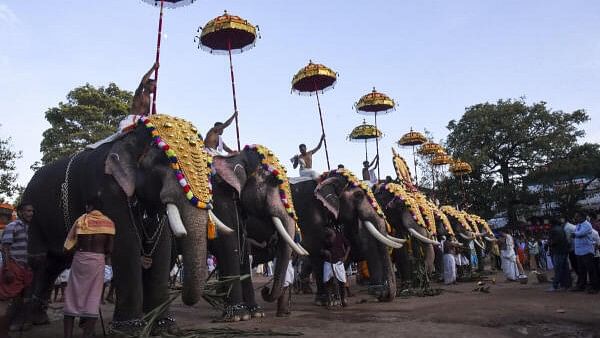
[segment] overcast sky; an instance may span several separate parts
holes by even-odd
[[[291,77],[310,60],[327,65],[339,73],[338,85],[321,97],[332,167],[341,162],[358,174],[364,157],[364,146],[346,141],[347,134],[365,118],[353,112],[353,104],[374,87],[396,99],[397,110],[378,119],[385,136],[381,143],[382,175],[393,174],[390,147],[411,128],[431,130],[437,141],[447,135],[446,125],[450,119],[459,119],[467,106],[487,101],[525,96],[528,102],[546,101],[552,109],[568,111],[584,108],[593,119],[584,126],[587,141],[600,142],[600,1],[545,1],[499,0],[447,1],[331,0],[325,1],[197,0],[193,5],[165,11],[158,100],[158,111],[190,119],[205,134],[212,122],[225,120],[233,111],[227,57],[198,50],[193,40],[198,27],[227,10],[260,26],[261,38],[254,49],[234,56],[242,144],[261,143],[272,149],[287,166],[299,143],[315,146],[321,134],[315,98],[290,94]],[[44,119],[44,111],[62,101],[70,90],[87,82],[100,87],[114,81],[119,87],[133,91],[154,60],[158,9],[137,0],[93,0],[19,1],[0,1],[0,138],[12,137],[14,148],[23,152],[23,158],[18,161],[19,181],[24,186],[31,177],[30,165],[41,158],[39,147],[43,131],[50,126]],[[320,171],[327,168],[323,152],[315,157],[315,168]],[[235,129],[229,127],[224,136],[227,144],[235,145]]]

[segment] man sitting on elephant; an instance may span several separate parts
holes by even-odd
[[[138,87],[135,92],[132,104],[131,110],[131,114],[136,115],[149,115],[151,111],[150,102],[151,102],[150,95],[154,95],[156,90],[156,79],[150,79],[151,73],[160,67],[157,61],[152,67],[143,77]]]
[[[84,337],[92,337],[96,320],[99,315],[99,310],[104,284],[104,276],[105,264],[110,265],[110,255],[112,251],[115,228],[114,222],[99,211],[99,200],[87,202],[86,213],[77,219],[70,231],[64,244],[65,250],[76,249],[73,259],[65,293],[64,320],[64,336],[68,338],[72,337],[74,318],[80,316],[84,329]]]
[[[224,123],[220,122],[216,122],[212,128],[207,132],[204,142],[205,147],[209,150],[215,155],[220,155],[231,154],[236,153],[226,145],[223,141],[222,136],[224,129],[228,127],[237,116],[237,111]]]
[[[305,144],[300,144],[299,146],[300,154],[294,156],[291,160],[294,169],[300,166],[299,173],[301,177],[308,177],[314,179],[316,179],[318,175],[312,168],[312,155],[316,153],[320,149],[325,137],[324,133],[321,137],[317,147],[309,151],[305,150],[307,149]]]
[[[323,253],[325,257],[325,261],[323,267],[323,282],[327,284],[329,300],[327,306],[331,307],[337,303],[332,298],[337,298],[338,294],[342,306],[347,306],[345,294],[346,273],[345,271],[344,264],[347,260],[350,252],[350,244],[341,231],[337,231],[330,228],[326,230],[325,239],[325,249]]]

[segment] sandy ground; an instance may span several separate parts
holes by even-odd
[[[172,310],[181,328],[228,327],[245,330],[257,329],[261,330],[270,329],[281,332],[299,332],[309,337],[434,337],[600,337],[600,295],[589,295],[585,293],[561,292],[550,293],[544,291],[550,286],[531,279],[527,285],[511,282],[504,282],[503,276],[496,274],[497,284],[490,284],[489,294],[472,290],[476,288],[476,283],[462,283],[450,286],[433,285],[445,289],[441,295],[433,297],[421,297],[399,298],[389,303],[380,303],[368,296],[365,289],[357,286],[353,287],[354,297],[350,298],[350,307],[332,311],[313,305],[313,295],[293,295],[293,314],[288,318],[274,317],[276,303],[262,303],[267,316],[261,319],[235,323],[213,323],[219,314],[204,302],[193,307],[187,307],[179,303],[174,304]],[[51,304],[52,324],[36,327],[21,336],[35,338],[58,337],[62,336],[62,303]],[[106,318],[111,318],[112,305],[103,305],[103,312]],[[261,276],[254,279],[257,287],[263,285],[267,280]],[[102,336],[101,328],[97,324],[97,336]]]

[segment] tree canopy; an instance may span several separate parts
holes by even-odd
[[[40,149],[42,153],[42,163],[46,164],[62,157],[68,156],[81,150],[86,146],[107,137],[115,131],[121,119],[128,114],[133,95],[130,91],[122,90],[114,83],[110,83],[107,87],[95,87],[89,84],[71,90],[67,95],[67,102],[59,102],[58,107],[49,108],[45,113],[46,120],[51,124],[50,128],[44,131]]]
[[[0,202],[5,202],[6,198],[11,198],[19,193],[20,187],[16,182],[17,177],[16,168],[16,160],[21,157],[21,152],[13,150],[12,147],[11,138],[0,138]]]
[[[557,154],[568,154],[577,144],[577,139],[584,135],[584,131],[579,128],[580,124],[590,119],[584,110],[577,110],[571,113],[550,110],[544,101],[528,105],[522,97],[516,100],[500,100],[495,103],[488,102],[468,107],[459,121],[451,120],[447,127],[450,132],[447,141],[448,150],[455,157],[469,162],[481,175],[481,179],[492,179],[501,183],[500,196],[503,205],[508,214],[510,223],[516,221],[516,204],[518,204],[518,191],[523,189],[522,178],[536,168],[551,162]]]

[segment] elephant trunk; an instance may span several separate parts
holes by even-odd
[[[369,271],[375,283],[382,283],[383,288],[377,297],[381,301],[391,301],[395,298],[396,292],[396,281],[393,267],[388,249],[388,246],[395,248],[401,248],[402,244],[386,238],[388,241],[382,241],[380,237],[386,237],[382,233],[386,234],[385,222],[376,222],[379,226],[378,228],[371,222],[367,220],[358,220],[362,228],[367,231],[370,235],[368,239],[368,246],[374,248],[375,256],[369,257],[368,261],[369,267]],[[397,245],[395,246],[389,245],[389,241]]]
[[[293,239],[295,231],[295,221],[290,217],[288,216],[284,218],[285,220],[285,236],[280,233],[277,251],[275,269],[273,276],[273,285],[270,291],[268,287],[266,287],[261,290],[262,299],[268,302],[272,302],[278,299],[282,295],[288,266],[290,259],[292,248],[284,238],[288,236]],[[280,219],[276,217],[273,217],[273,221],[276,228],[281,228],[282,223]]]
[[[183,263],[185,270],[183,283],[182,302],[187,305],[192,305],[198,302],[202,295],[207,275],[207,267],[206,263],[207,253],[207,227],[208,215],[207,211],[201,210],[187,203],[180,207],[188,235],[182,238],[182,243]]]

